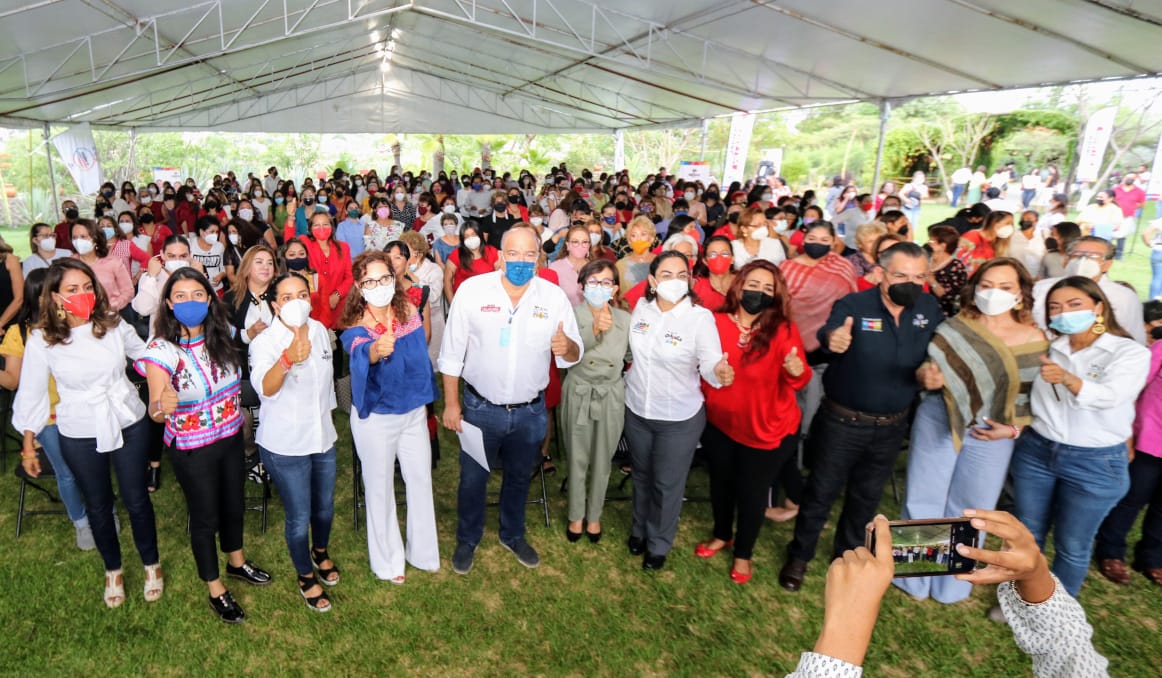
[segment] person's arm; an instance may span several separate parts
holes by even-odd
[[[114,283],[108,287],[109,302],[114,311],[118,311],[131,304],[134,297],[133,283],[124,265],[119,261],[107,259],[107,266],[111,273]]]
[[[446,428],[461,432],[461,410],[459,392],[459,383],[467,351],[469,334],[471,329],[467,313],[459,300],[454,299],[449,310],[438,360],[438,368],[441,373],[444,388],[445,406],[441,420]]]
[[[703,313],[696,314],[697,324],[694,330],[699,372],[705,382],[716,389],[729,384],[733,379],[723,380],[717,366],[725,359],[716,324],[711,313],[702,309]]]
[[[262,396],[273,397],[281,390],[287,376],[295,364],[301,363],[308,359],[312,349],[309,337],[309,322],[295,329],[291,344],[284,349],[276,352],[277,348],[260,343],[258,351],[252,344],[251,352],[253,363],[251,373],[252,384],[261,388],[256,389]]]
[[[158,364],[152,362],[145,365],[148,393],[147,414],[154,423],[160,423],[175,412],[178,402],[177,393],[172,389],[171,374]]]
[[[1073,374],[1046,356],[1042,356],[1041,377],[1050,384],[1062,384],[1073,397],[1076,407],[1091,410],[1102,410],[1112,408],[1136,399],[1144,386],[1150,363],[1150,354],[1140,347],[1128,347],[1120,352],[1106,368],[1100,381]]]
[[[0,315],[0,327],[6,325],[16,316],[23,302],[23,275],[21,265],[19,260],[14,254],[9,254],[5,256],[5,263],[10,277],[13,294],[13,299]]]
[[[13,403],[11,426],[23,434],[22,458],[36,458],[34,439],[43,429],[50,415],[51,408],[48,390],[50,374],[46,344],[38,331],[29,334],[26,344],[24,357],[28,360],[27,366],[21,369],[20,382]],[[39,475],[39,465],[35,466]]]
[[[131,303],[133,310],[143,316],[152,316],[157,310],[161,290],[165,280],[161,280],[162,268],[159,257],[152,257],[149,263],[147,271],[139,277],[137,292]]]
[[[446,299],[451,300],[454,295],[454,281],[456,265],[450,258],[444,265],[444,294]]]
[[[431,307],[430,298],[429,298],[424,300],[423,306],[420,310],[425,339],[425,343],[430,344],[432,334],[431,325]],[[428,296],[430,297],[431,292],[431,288],[429,288]]]
[[[781,342],[782,368],[779,374],[793,390],[798,391],[806,387],[813,375],[812,368],[807,364],[806,351],[799,332],[794,323],[788,323],[786,329],[787,335],[785,341]]]
[[[15,348],[15,343],[20,340],[20,328],[13,324],[5,334],[3,343],[0,347],[0,356],[4,356],[4,369],[0,371],[0,387],[14,392],[19,386],[22,362],[22,355],[18,355],[11,349]]]
[[[832,308],[828,320],[817,332],[817,338],[824,353],[835,354],[842,354],[850,347],[852,336],[853,313],[849,308],[846,296],[837,301]]]
[[[150,257],[150,254],[141,249],[130,240],[129,246],[130,250],[130,259],[138,264],[143,269],[147,268]]]

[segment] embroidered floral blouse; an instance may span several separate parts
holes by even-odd
[[[176,345],[166,340],[155,338],[148,345],[144,356],[136,362],[137,372],[145,374],[146,364],[155,364],[170,376],[171,385],[178,395],[178,405],[175,413],[165,418],[164,443],[182,450],[196,449],[233,436],[241,430],[243,419],[239,406],[240,386],[240,372],[238,367],[222,368],[209,360],[203,336]]]

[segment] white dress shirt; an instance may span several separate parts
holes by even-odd
[[[268,302],[264,300],[258,300],[258,304],[246,300],[247,308],[243,326],[238,332],[243,344],[249,345],[252,341],[249,334],[246,330],[251,327],[260,320],[265,323],[268,327],[274,323],[274,317],[273,312]]]
[[[130,305],[134,311],[143,316],[153,316],[159,307],[161,292],[170,274],[168,270],[163,267],[155,277],[147,272],[142,274],[138,281],[137,291]]]
[[[311,352],[307,360],[294,365],[278,391],[269,395],[264,393],[262,383],[267,373],[275,366],[284,350],[290,345],[295,335],[278,319],[250,342],[249,352],[252,384],[260,399],[261,411],[254,443],[276,454],[288,456],[302,456],[325,452],[335,445],[337,435],[330,412],[336,407],[331,344],[326,327],[312,319],[308,319],[308,337],[311,343]]]
[[[1147,342],[1143,320],[1143,304],[1134,291],[1110,279],[1104,274],[1098,282],[1098,286],[1109,300],[1114,318],[1130,335],[1135,341],[1144,346]],[[1036,283],[1033,288],[1034,306],[1034,320],[1041,329],[1047,329],[1045,312],[1048,290],[1062,278],[1047,278]]]
[[[145,345],[128,322],[120,322],[100,339],[94,337],[90,322],[71,329],[69,343],[50,346],[45,342],[42,330],[34,330],[29,334],[23,360],[20,383],[13,406],[12,426],[19,431],[29,430],[39,435],[48,420],[50,408],[48,389],[49,376],[55,378],[60,399],[56,407],[58,429],[61,435],[71,438],[96,438],[97,452],[112,452],[122,447],[122,429],[139,421],[147,411],[136,390],[126,377],[127,357],[135,360],[145,355]]]
[[[786,257],[784,249],[780,240],[776,238],[769,237],[761,239],[758,254],[752,256],[746,249],[741,239],[732,242],[733,260],[734,271],[739,270],[753,259],[764,259],[774,264],[784,261]]]
[[[722,386],[713,370],[724,354],[713,315],[707,308],[692,305],[687,296],[668,312],[662,312],[655,301],[642,300],[636,307],[630,321],[630,347],[634,359],[626,377],[626,405],[634,413],[646,419],[665,421],[684,421],[694,416],[703,405],[704,399],[701,389],[700,378],[716,388]]]
[[[1079,447],[1106,447],[1121,444],[1132,436],[1132,426],[1135,416],[1135,402],[1144,386],[1151,359],[1149,350],[1131,340],[1106,333],[1088,347],[1076,353],[1072,353],[1068,336],[1059,337],[1050,344],[1049,357],[1067,371],[1082,379],[1082,385],[1076,397],[1062,384],[1054,386],[1044,381],[1039,374],[1034,380],[1031,401],[1034,429],[1047,439]]]
[[[461,377],[486,399],[495,404],[516,404],[532,400],[548,386],[552,338],[561,322],[565,335],[584,352],[573,309],[565,294],[558,286],[538,277],[531,280],[515,308],[501,282],[503,270],[471,277],[463,283],[453,299],[446,324],[438,361],[439,371],[445,375]],[[556,365],[564,369],[578,362],[556,357]]]

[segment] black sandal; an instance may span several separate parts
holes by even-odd
[[[320,583],[326,586],[333,586],[340,582],[340,573],[332,560],[332,567],[328,568],[323,568],[321,563],[331,559],[326,549],[312,549],[311,555],[320,576]]]
[[[153,493],[160,489],[161,485],[161,469],[160,465],[156,466],[149,465],[147,472],[147,488],[148,492]]]
[[[306,602],[307,606],[313,611],[324,613],[330,611],[331,607],[330,600],[324,589],[319,595],[312,597],[307,596],[307,591],[320,583],[316,579],[314,573],[304,576],[299,574],[298,579],[301,594]],[[326,605],[322,605],[325,601]]]

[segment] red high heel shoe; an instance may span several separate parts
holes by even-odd
[[[724,543],[722,547],[715,549],[709,548],[705,542],[697,544],[695,550],[695,556],[702,558],[708,558],[712,557],[722,550],[733,546],[733,540]]]

